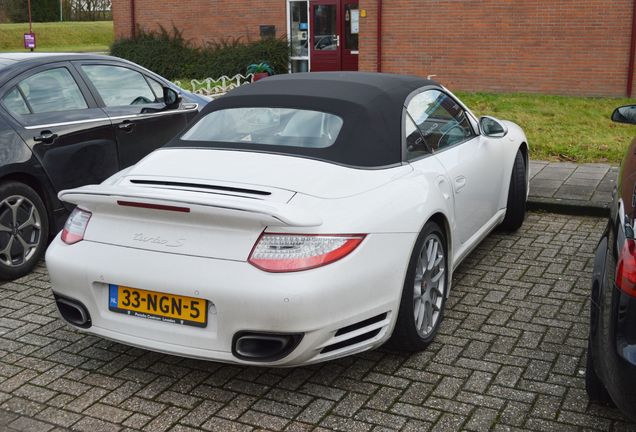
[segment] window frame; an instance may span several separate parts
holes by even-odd
[[[410,93],[405,100],[403,107],[402,122],[402,156],[403,162],[410,163],[445,151],[466,143],[472,140],[480,135],[479,129],[476,129],[477,120],[470,110],[463,103],[444,87],[435,85],[429,85],[420,88]],[[452,145],[436,151],[434,150],[427,154],[411,159],[407,158],[408,152],[406,141],[406,116],[409,116],[414,123],[417,124],[408,111],[408,107],[411,101],[418,95],[428,91],[437,91],[444,94],[456,103],[463,111],[467,118],[472,135]],[[424,138],[420,131],[418,127],[421,136]]]
[[[59,117],[64,116],[68,113],[76,113],[85,112],[91,109],[99,108],[90,90],[86,85],[84,81],[77,71],[69,61],[64,60],[62,61],[54,62],[43,65],[39,65],[24,71],[9,80],[0,87],[0,105],[6,113],[23,127],[31,122],[30,119],[36,122],[47,117]],[[17,85],[24,80],[29,78],[42,72],[63,67],[67,70],[78,87],[83,98],[86,103],[87,108],[62,111],[56,111],[41,113],[33,113],[30,105]],[[19,114],[12,111],[8,108],[4,102],[4,97],[15,88],[17,87],[31,112],[28,114]]]

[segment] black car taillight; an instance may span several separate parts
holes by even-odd
[[[615,282],[617,287],[623,292],[631,296],[636,297],[636,242],[632,239],[627,239],[624,243],[620,253],[616,273],[616,278]]]

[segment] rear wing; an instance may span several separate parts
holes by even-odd
[[[118,206],[120,200],[131,201],[141,204],[148,204],[158,206],[172,205],[181,207],[188,206],[195,206],[203,212],[212,215],[217,211],[225,213],[230,210],[236,218],[247,217],[260,219],[265,226],[278,226],[309,227],[322,225],[322,221],[320,217],[286,203],[270,202],[252,198],[239,197],[190,191],[128,186],[89,185],[78,188],[59,192],[58,197],[61,201],[67,202],[81,206],[86,206],[88,210],[104,206]]]

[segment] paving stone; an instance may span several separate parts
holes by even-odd
[[[84,411],[83,414],[89,415],[93,417],[117,423],[121,423],[132,414],[132,412],[100,403],[96,403],[98,404],[93,405]]]
[[[47,432],[54,428],[54,426],[28,417],[21,416],[12,422],[8,425],[11,429],[19,431],[23,431],[27,432],[30,431]]]
[[[48,407],[37,415],[37,418],[44,421],[57,425],[68,428],[82,418],[82,416],[78,414],[65,410],[52,407]]]

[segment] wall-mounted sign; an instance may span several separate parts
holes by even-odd
[[[308,23],[306,22],[300,22],[299,25],[299,30],[304,31],[308,30]]]
[[[32,50],[36,48],[36,38],[35,33],[30,32],[32,33],[24,33],[24,48],[26,49],[30,49]]]
[[[351,34],[359,34],[359,25],[360,11],[357,9],[352,9],[351,12]]]

